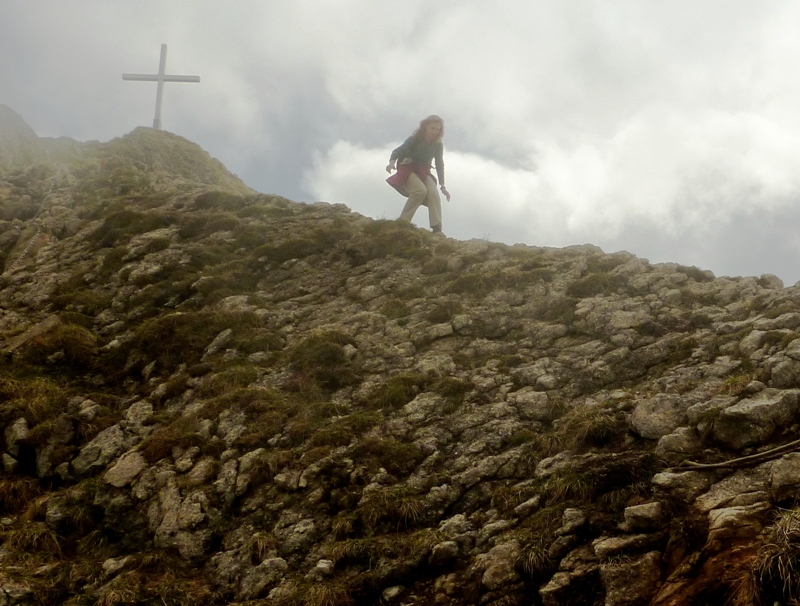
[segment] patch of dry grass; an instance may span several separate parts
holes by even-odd
[[[792,604],[800,602],[800,508],[779,511],[771,527],[767,529],[763,545],[758,551],[748,574],[740,582],[744,584],[740,589],[749,587],[755,598],[754,603],[758,604],[787,603]]]
[[[12,478],[0,480],[0,511],[11,513],[15,513],[24,509],[36,498],[41,494],[41,488],[40,484],[37,480],[30,478]]]
[[[600,405],[585,405],[574,407],[558,421],[557,434],[564,446],[571,449],[585,449],[589,447],[599,447],[606,446],[623,438],[628,430],[628,424],[623,414],[611,407]]]
[[[394,525],[398,530],[418,527],[424,520],[426,512],[426,503],[424,497],[410,493],[406,488],[394,487],[383,488],[370,492],[363,497],[358,508],[359,515],[368,527],[376,528],[382,523],[388,523]]]
[[[58,537],[55,532],[42,522],[30,521],[18,528],[2,533],[3,544],[18,552],[45,554],[58,559],[61,555],[61,546]]]
[[[0,423],[6,424],[13,421],[19,417],[24,417],[31,428],[65,411],[68,392],[63,382],[51,378],[35,377],[15,378],[5,377],[0,379],[0,411]]]

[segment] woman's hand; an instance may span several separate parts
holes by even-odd
[[[444,185],[443,184],[440,188],[440,189],[442,193],[445,197],[448,202],[449,202],[451,198],[450,194]]]
[[[396,170],[395,164],[393,163],[389,163],[386,167],[386,171],[391,174],[392,171]]]

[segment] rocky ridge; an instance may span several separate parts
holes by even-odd
[[[461,604],[626,605],[791,603],[798,593],[800,458],[792,443],[800,437],[800,287],[785,288],[775,276],[729,278],[677,264],[653,264],[627,253],[606,254],[590,245],[559,249],[446,239],[393,221],[372,221],[336,204],[302,204],[250,191],[190,143],[169,134],[139,128],[128,137],[61,156],[57,163],[11,169],[0,175],[0,339],[3,355],[0,365],[0,604]]]

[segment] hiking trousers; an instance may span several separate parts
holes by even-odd
[[[430,227],[441,226],[442,218],[441,203],[435,179],[430,175],[426,177],[424,182],[420,179],[418,175],[412,172],[408,176],[405,182],[402,186],[402,193],[408,197],[407,201],[400,215],[400,220],[410,222],[418,208],[423,205],[428,207],[429,219]]]

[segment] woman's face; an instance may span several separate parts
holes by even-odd
[[[441,123],[435,122],[429,122],[426,126],[424,132],[424,137],[428,142],[436,141],[440,136],[442,132],[443,128]]]

